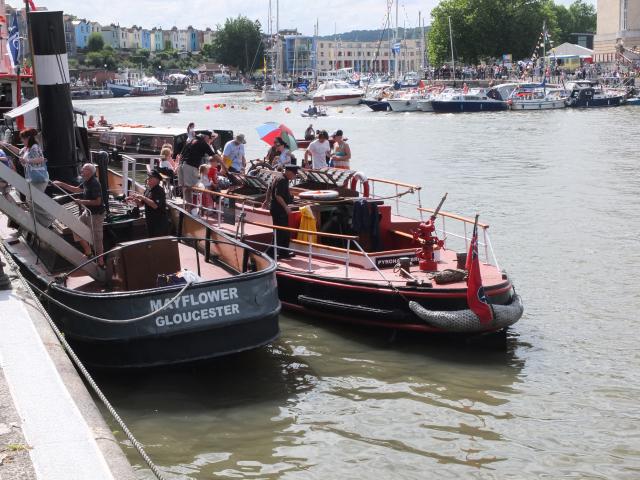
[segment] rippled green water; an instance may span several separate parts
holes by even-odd
[[[388,335],[283,314],[281,339],[269,348],[217,362],[205,368],[99,378],[101,385],[148,453],[174,479],[232,478],[408,478],[616,478],[640,478],[639,356],[636,329],[640,304],[639,272],[640,176],[636,133],[640,109],[625,107],[609,110],[451,115],[374,113],[358,108],[333,109],[329,118],[313,121],[315,128],[344,129],[354,153],[353,167],[370,174],[424,185],[423,202],[434,206],[445,191],[450,192],[445,210],[470,215],[479,212],[483,221],[491,224],[492,240],[502,267],[508,270],[525,302],[525,315],[509,334],[507,352],[500,353],[428,342],[422,337],[404,333],[393,341]],[[183,126],[193,119],[198,127],[229,128],[247,134],[249,158],[266,153],[253,128],[266,120],[284,122],[301,134],[309,123],[298,115],[306,105],[290,103],[291,115],[280,105],[269,112],[246,97],[179,97],[181,114],[160,115],[158,99],[125,99],[77,103],[113,121]],[[205,110],[205,105],[223,101],[249,109]],[[143,478],[148,475],[133,448],[124,447]]]

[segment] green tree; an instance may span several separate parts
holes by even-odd
[[[215,49],[213,45],[211,44],[206,44],[202,46],[201,51],[202,54],[204,58],[211,59],[215,59]]]
[[[121,59],[116,57],[113,50],[104,49],[98,52],[90,52],[85,56],[84,63],[89,66],[96,68],[105,68],[105,64],[108,70],[115,70],[121,63]]]
[[[570,40],[570,33],[582,31],[593,31],[595,24],[595,12],[592,6],[587,4],[582,0],[577,0],[568,8],[556,4],[551,0],[443,0],[432,12],[432,22],[429,34],[429,55],[431,63],[438,65],[451,59],[451,51],[449,33],[449,17],[452,25],[454,49],[456,61],[471,63],[487,58],[498,58],[505,53],[511,53],[515,59],[528,58],[535,48],[544,21],[557,44]]]
[[[102,50],[104,47],[104,41],[102,36],[100,33],[94,32],[88,37],[87,47],[90,52],[96,52]]]
[[[263,54],[263,47],[261,39],[261,26],[258,21],[254,22],[243,16],[238,16],[236,19],[228,18],[223,27],[218,26],[216,37],[214,41],[212,52],[216,60],[224,64],[239,68],[243,73],[259,67]]]

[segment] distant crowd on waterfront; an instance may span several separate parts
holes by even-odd
[[[455,66],[455,78],[453,69],[448,65],[444,65],[438,68],[433,67],[426,69],[425,76],[427,80],[498,80],[543,81],[543,70],[541,66],[531,63],[519,62],[508,66],[495,63],[491,64],[467,65]],[[564,80],[603,79],[612,83],[623,83],[638,76],[640,72],[640,66],[623,71],[619,66],[607,67],[597,63],[583,62],[580,66],[574,69],[570,69],[557,65],[552,67],[548,65],[544,72],[545,76],[553,82],[560,82]]]

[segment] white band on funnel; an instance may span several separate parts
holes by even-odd
[[[38,85],[46,85],[69,84],[69,77],[68,58],[66,52],[65,54],[53,55],[34,55],[36,81]]]

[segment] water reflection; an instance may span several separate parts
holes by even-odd
[[[524,362],[516,353],[522,347],[515,337],[509,338],[507,351],[480,349],[452,350],[451,345],[424,344],[424,338],[398,336],[391,343],[388,332],[378,331],[363,334],[348,326],[326,325],[284,317],[282,329],[286,332],[277,344],[265,349],[219,360],[200,367],[124,375],[101,374],[97,379],[147,451],[174,478],[285,478],[310,475],[323,479],[337,469],[345,479],[352,470],[366,476],[379,474],[377,458],[394,457],[399,461],[448,463],[478,468],[501,459],[476,444],[502,442],[502,436],[492,426],[511,417],[507,407],[510,397],[518,393],[517,386]],[[148,474],[130,445],[127,452],[144,477]],[[442,444],[450,444],[450,453],[441,451]],[[128,445],[120,431],[116,436]]]

